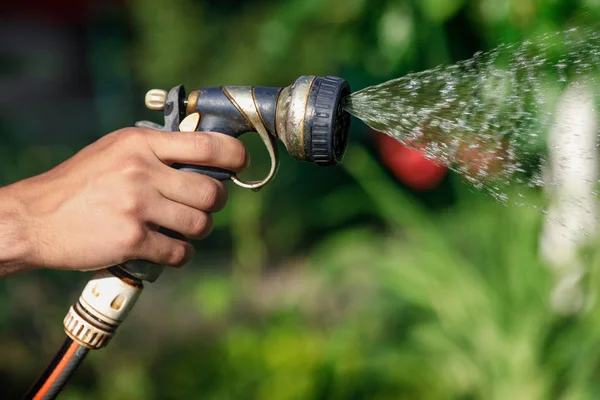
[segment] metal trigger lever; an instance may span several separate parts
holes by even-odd
[[[269,135],[266,128],[258,115],[257,110],[253,116],[251,112],[245,114],[256,130],[265,144],[271,160],[271,169],[267,176],[263,180],[246,182],[241,180],[234,174],[231,176],[231,180],[238,186],[254,190],[258,190],[268,183],[274,177],[278,167],[278,153],[275,138]],[[200,120],[200,113],[192,113],[182,120],[179,126],[179,131],[184,132],[194,132],[198,128]]]
[[[251,189],[256,191],[260,189],[273,179],[279,166],[279,158],[276,138],[269,134],[257,108],[251,88],[245,87],[222,87],[224,93],[259,135],[266,147],[271,160],[271,164],[270,171],[264,179],[255,181],[242,181],[234,173],[230,179],[237,185],[243,188]]]

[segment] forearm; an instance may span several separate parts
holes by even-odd
[[[30,234],[23,212],[24,206],[14,194],[14,186],[9,186],[0,188],[0,279],[11,274],[27,270],[33,268],[28,264],[27,260],[32,250],[30,245],[31,241]]]

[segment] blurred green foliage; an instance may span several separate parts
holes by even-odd
[[[296,162],[284,154],[277,181],[257,194],[232,187],[229,207],[218,215],[215,234],[198,245],[198,257],[183,271],[169,271],[156,283],[148,286],[138,305],[108,349],[90,355],[61,397],[67,399],[518,399],[591,399],[600,397],[600,310],[595,302],[600,254],[594,249],[588,252],[589,303],[584,314],[566,319],[550,313],[548,302],[552,276],[538,258],[537,243],[542,214],[531,208],[497,204],[491,197],[475,192],[453,175],[433,193],[416,195],[405,190],[384,171],[370,151],[364,128],[355,120],[351,147],[342,168],[322,169]],[[469,57],[472,53],[593,19],[600,13],[600,0],[314,0],[250,1],[136,0],[114,13],[126,15],[133,37],[124,47],[100,36],[95,38],[94,65],[97,90],[107,92],[104,81],[129,75],[141,94],[147,87],[169,87],[183,82],[189,90],[207,85],[287,85],[300,75],[342,75],[356,89],[410,72]],[[9,399],[24,392],[61,342],[63,315],[88,275],[50,271],[36,271],[0,281],[0,379]],[[40,172],[69,156],[77,146],[34,146],[30,143],[1,140],[2,180],[7,183]],[[255,175],[267,168],[258,141],[248,137]],[[532,191],[527,194],[535,204],[542,194]],[[140,112],[136,117],[158,119],[157,115]],[[111,104],[98,108],[111,116]]]

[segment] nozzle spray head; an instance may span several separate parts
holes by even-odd
[[[323,166],[336,165],[341,162],[347,146],[350,124],[350,115],[343,110],[341,100],[350,93],[349,85],[345,80],[335,77],[302,76],[291,85],[282,89],[277,102],[276,123],[276,135],[284,144],[290,155],[298,160],[312,162]]]

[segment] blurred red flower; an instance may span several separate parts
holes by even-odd
[[[433,189],[439,185],[447,174],[448,168],[440,163],[427,158],[424,153],[420,150],[408,147],[393,138],[389,136],[378,132],[374,132],[375,143],[382,162],[392,173],[398,180],[411,189],[418,191],[428,191]]]

